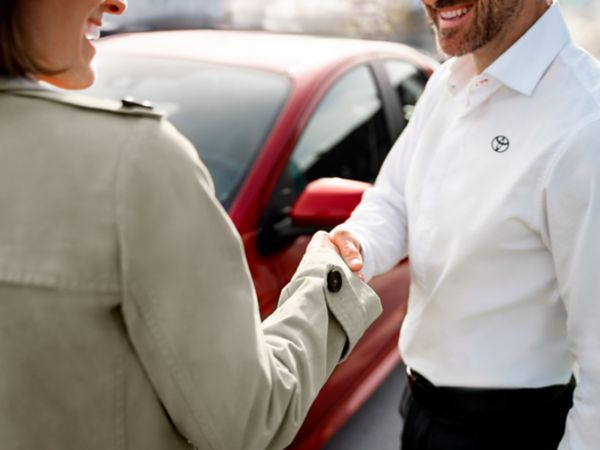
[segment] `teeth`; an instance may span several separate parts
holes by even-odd
[[[88,22],[87,27],[86,33],[85,34],[85,38],[90,41],[99,39],[100,37],[101,28],[95,24]]]
[[[440,16],[442,19],[449,20],[454,19],[460,17],[464,15],[468,12],[470,8],[466,7],[464,7],[464,8],[456,10],[450,11],[440,12]]]

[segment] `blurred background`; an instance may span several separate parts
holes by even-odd
[[[217,28],[262,30],[397,41],[409,44],[438,57],[432,35],[423,14],[420,0],[138,0],[130,2],[129,12],[125,16],[108,19],[107,33],[177,28]],[[559,0],[575,41],[591,53],[600,58],[600,0]]]

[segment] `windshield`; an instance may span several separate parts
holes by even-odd
[[[139,101],[149,100],[158,111],[164,112],[175,125],[195,146],[213,178],[218,198],[226,208],[230,206],[243,180],[263,145],[287,97],[291,83],[288,78],[280,74],[260,70],[163,58],[158,58],[106,55],[99,54],[95,62],[98,76],[95,84],[87,91],[90,95],[120,99],[130,96]]]

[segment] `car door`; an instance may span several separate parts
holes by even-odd
[[[390,149],[392,138],[385,115],[384,103],[371,66],[364,64],[347,71],[336,80],[322,97],[298,139],[268,203],[258,241],[261,251],[280,261],[279,266],[281,279],[286,280],[290,279],[303,253],[308,239],[315,230],[298,227],[289,221],[289,212],[295,201],[310,182],[325,177],[337,177],[363,181],[371,183],[375,180],[384,154]]]
[[[353,68],[338,79],[323,97],[297,143],[271,199],[270,211],[292,238],[296,233],[300,235],[279,254],[284,279],[291,276],[296,262],[303,254],[309,235],[295,229],[286,216],[294,202],[308,183],[322,177],[341,177],[373,183],[380,167],[391,147],[410,119],[412,111],[425,86],[428,77],[412,63],[396,59],[388,59]],[[325,428],[338,428],[370,394],[398,361],[397,349],[397,336],[405,311],[409,283],[408,266],[404,263],[383,276],[377,277],[370,283],[383,299],[384,313],[365,335],[348,360],[338,368],[315,402],[292,447],[296,449],[315,448]]]
[[[297,142],[270,200],[259,240],[263,252],[269,254],[279,268],[282,280],[291,278],[313,230],[297,228],[289,222],[288,213],[294,202],[309,182],[324,177],[339,177],[371,182],[375,180],[384,154],[389,150],[393,138],[386,119],[384,104],[376,79],[370,66],[365,64],[351,69],[341,76],[323,96]],[[346,369],[334,376],[312,410],[304,429],[311,430],[322,425],[321,419],[351,388],[356,376],[366,371],[365,364],[373,359],[371,354],[366,360],[359,352],[358,357],[351,356],[356,362],[343,363]],[[372,352],[370,348],[364,348],[363,352]],[[303,431],[297,439],[303,440]],[[397,319],[392,328],[399,325]]]

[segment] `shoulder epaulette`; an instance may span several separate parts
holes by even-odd
[[[137,101],[127,97],[120,101],[106,98],[99,98],[74,94],[65,94],[61,92],[57,92],[45,90],[11,90],[11,94],[20,96],[43,99],[84,109],[100,111],[111,113],[129,115],[157,118],[162,118],[165,114],[155,111],[149,102]]]

